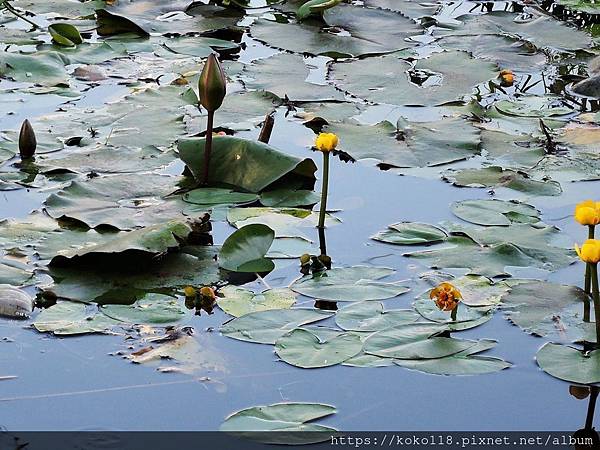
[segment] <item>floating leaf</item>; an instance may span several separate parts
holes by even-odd
[[[304,444],[323,441],[320,436],[310,433],[303,435],[296,432],[324,432],[328,433],[336,431],[332,428],[310,422],[333,414],[337,411],[333,406],[314,403],[278,403],[265,406],[260,406],[244,409],[228,416],[220,427],[220,431],[233,433],[244,436],[243,432],[249,432],[248,437],[268,443],[293,445],[294,444]]]
[[[476,342],[451,338],[434,336],[447,329],[445,325],[416,323],[403,325],[377,332],[365,340],[364,352],[382,357],[400,359],[430,359],[441,358],[461,352],[474,346]]]
[[[69,47],[72,47],[82,43],[83,40],[77,28],[71,24],[63,23],[53,23],[48,26],[48,31],[52,37],[52,41],[57,44]]]
[[[347,331],[370,332],[379,331],[399,325],[409,323],[416,322],[421,317],[416,312],[407,309],[393,310],[384,310],[383,304],[378,302],[358,302],[349,305],[339,310],[336,315],[336,324],[341,328]]]
[[[278,339],[275,345],[275,351],[281,360],[293,366],[304,368],[314,368],[325,367],[339,364],[356,355],[362,350],[362,341],[358,335],[350,333],[343,333],[325,341],[321,341],[316,335],[305,329],[296,329]]]
[[[576,305],[583,305],[587,296],[583,290],[577,287],[535,280],[516,283],[503,298],[503,307],[509,320],[526,332],[540,336],[556,333],[564,334],[568,331],[569,323],[564,321],[567,310]]]
[[[298,183],[305,187],[310,188],[314,187],[316,166],[312,160],[296,158],[282,153],[267,144],[244,139],[226,136],[218,136],[213,141],[213,147],[209,182],[223,184],[253,192],[260,192],[276,182],[290,184]],[[200,177],[203,172],[204,156],[204,138],[199,138],[181,139],[178,145],[180,156],[196,177]]]
[[[389,225],[387,230],[382,231],[373,236],[372,239],[388,243],[400,245],[422,245],[443,242],[447,237],[446,232],[439,228],[428,224],[412,222],[401,222],[395,224]]]
[[[183,200],[189,203],[201,205],[232,204],[237,204],[252,203],[258,199],[258,195],[249,193],[236,192],[228,189],[203,187],[188,192],[183,196]]]
[[[429,298],[429,294],[417,299],[413,306],[418,313],[426,319],[437,323],[446,324],[451,331],[459,331],[474,328],[490,320],[493,316],[493,309],[489,307],[473,307],[460,303],[457,308],[457,318],[453,321],[450,311],[442,311],[436,306],[434,301]]]
[[[178,302],[175,298],[166,295],[158,294],[148,294],[132,305],[106,305],[101,307],[100,311],[107,316],[115,320],[132,324],[170,324],[178,322],[185,316],[186,312],[184,308]]]
[[[296,295],[290,290],[285,288],[275,289],[270,289],[257,294],[247,289],[231,286],[227,286],[220,291],[223,296],[217,300],[220,308],[227,313],[235,317],[239,317],[249,313],[268,310],[289,308],[296,302]]]
[[[263,192],[260,197],[260,202],[266,207],[292,207],[311,206],[317,203],[320,198],[318,194],[313,191],[307,190],[279,189]]]
[[[323,300],[338,301],[349,301],[380,300],[395,297],[411,290],[397,282],[390,283],[375,281],[395,273],[393,269],[380,267],[358,266],[343,268],[336,268],[304,277],[292,284],[291,289],[303,295]]]
[[[28,293],[13,286],[6,284],[0,284],[0,316],[3,316],[17,318],[27,318],[33,310],[34,300]]]
[[[247,314],[227,323],[221,327],[221,333],[228,337],[244,341],[266,344],[275,344],[275,341],[288,332],[302,325],[318,321],[329,317],[333,314],[325,311],[310,309],[285,309],[283,310],[273,310],[261,311]]]
[[[251,224],[243,227],[231,234],[222,245],[219,260],[220,267],[235,272],[248,272],[255,273],[268,272],[273,270],[274,266],[273,262],[265,256],[272,244],[275,236],[274,231],[266,225],[258,224]]]
[[[579,384],[594,384],[600,382],[600,350],[585,352],[572,347],[550,343],[546,343],[538,352],[536,356],[536,360],[540,368],[553,377],[566,381]]]
[[[472,94],[476,86],[497,76],[499,70],[495,64],[474,59],[465,52],[455,51],[447,51],[442,53],[435,53],[427,58],[418,61],[414,69],[411,64],[393,54],[379,57],[334,64],[332,68],[332,77],[342,87],[358,97],[374,102],[397,105],[433,106],[460,100]],[[413,71],[428,79],[419,85],[412,83],[410,76]],[[399,74],[394,83],[389,83],[389,73]],[[375,64],[379,68],[375,74],[372,69]]]
[[[512,366],[511,364],[501,359],[493,357],[477,356],[472,355],[490,349],[495,345],[495,341],[483,340],[478,342],[475,346],[461,352],[443,358],[424,360],[394,360],[394,363],[402,367],[427,373],[441,375],[457,375],[461,376],[486,374],[500,371]]]
[[[476,169],[464,169],[456,171],[450,171],[445,173],[443,179],[450,182],[459,187],[478,187],[495,188],[502,187],[534,195],[543,196],[557,196],[562,193],[562,189],[559,183],[552,180],[544,181],[532,179],[525,173],[495,166]]]
[[[38,332],[50,332],[56,335],[74,335],[94,333],[100,333],[107,334],[111,333],[112,328],[119,324],[119,322],[101,314],[99,314],[97,308],[80,303],[64,301],[44,310],[36,317],[33,326]]]
[[[463,220],[480,225],[491,226],[507,226],[513,223],[537,223],[540,219],[540,212],[532,206],[527,204],[515,201],[507,201],[495,199],[489,200],[467,200],[456,202],[451,205],[452,212],[458,217]]]

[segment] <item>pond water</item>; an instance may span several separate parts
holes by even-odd
[[[180,324],[192,327],[204,358],[217,367],[198,371],[193,374],[163,373],[150,366],[133,364],[122,357],[129,349],[122,336],[96,335],[61,337],[35,332],[28,322],[0,318],[0,375],[17,377],[0,381],[0,428],[4,430],[215,430],[235,410],[285,401],[334,404],[338,412],[319,422],[342,430],[572,430],[584,427],[588,402],[569,395],[569,384],[543,373],[533,357],[547,339],[526,334],[497,311],[489,322],[459,334],[466,339],[494,338],[499,344],[485,356],[497,356],[513,364],[511,368],[496,373],[465,377],[437,376],[395,367],[359,368],[341,366],[302,370],[277,360],[272,346],[241,342],[220,335],[219,327],[232,318],[216,307],[212,315],[195,316],[190,312]],[[411,293],[383,301],[386,308],[410,308],[415,297],[428,288],[418,277],[429,268],[401,254],[428,247],[402,247],[377,242],[369,238],[392,223],[403,221],[433,223],[456,220],[448,206],[458,200],[492,198],[488,188],[460,188],[439,179],[444,167],[380,170],[375,159],[345,164],[334,157],[331,168],[329,207],[342,222],[326,229],[327,249],[334,266],[373,265],[395,268],[394,280],[410,280]],[[579,183],[562,182],[562,196],[530,196],[504,187],[495,187],[493,198],[526,201],[540,210],[542,222],[561,228],[565,242],[581,242],[583,229],[571,220],[574,203],[598,195],[598,181]],[[309,150],[315,140],[312,131],[279,107],[270,145],[300,158],[313,157],[321,177],[321,155]],[[58,190],[61,181],[53,181],[42,187],[0,191],[1,218],[25,219],[32,210],[39,209],[50,194]],[[26,101],[12,109],[13,114],[0,116],[0,130],[17,129],[22,121],[55,112],[67,99],[58,95],[21,94]],[[369,125],[385,120],[395,123],[401,115],[414,122],[435,120],[443,114],[444,107],[368,106],[358,118]],[[97,108],[130,92],[130,88],[109,79],[72,102],[77,108]],[[576,263],[549,273],[527,268],[515,272],[524,278],[542,277],[556,283],[582,286],[584,265]],[[257,288],[286,286],[299,275],[296,259],[277,265],[276,270],[245,287]],[[245,48],[235,57],[244,64],[279,52],[244,34]],[[309,82],[325,84],[327,56],[304,58],[310,68]],[[450,20],[470,11],[472,2],[444,2],[438,21]],[[235,230],[226,222],[213,223],[214,244],[219,245]],[[544,65],[540,71],[530,72],[534,81],[556,73],[557,66]],[[185,164],[175,160],[161,172],[179,175]],[[453,163],[454,168],[479,166],[479,158]],[[238,137],[256,138],[258,127],[236,133]],[[297,305],[311,308],[315,300],[300,296]],[[270,17],[268,9],[252,11],[252,17]],[[419,55],[428,55],[435,45],[419,47]],[[314,242],[319,241],[316,228],[306,231]],[[543,96],[544,90],[541,84],[528,93]],[[494,101],[513,97],[497,92]],[[318,324],[335,326],[332,318]]]

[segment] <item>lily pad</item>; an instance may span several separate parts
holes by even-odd
[[[568,323],[561,319],[569,308],[580,304],[583,311],[583,303],[587,296],[583,290],[574,286],[569,286],[543,281],[524,281],[511,286],[511,291],[503,297],[503,307],[509,320],[526,332],[534,335],[543,336],[554,333],[565,334],[568,330],[564,327],[569,327]]]
[[[411,290],[398,282],[386,282],[376,281],[395,273],[393,269],[381,267],[359,266],[343,268],[336,268],[311,275],[302,278],[291,285],[292,290],[303,295],[323,300],[336,301],[349,301],[380,300],[395,297]]]
[[[387,230],[382,231],[373,236],[372,239],[388,243],[399,245],[424,245],[442,242],[447,239],[447,233],[443,230],[432,225],[422,223],[410,222],[402,222],[390,225]]]
[[[259,406],[244,409],[228,416],[220,427],[220,431],[234,433],[252,432],[255,438],[263,442],[284,444],[309,443],[311,438],[309,433],[304,439],[296,432],[335,432],[335,429],[310,422],[336,413],[336,409],[330,405],[311,403],[278,403],[265,406]],[[320,440],[313,434],[312,439]],[[276,439],[278,433],[281,439]],[[272,435],[271,432],[279,432]]]
[[[415,322],[420,319],[420,315],[414,311],[406,309],[392,310],[384,310],[383,304],[378,302],[358,302],[349,305],[339,310],[336,315],[336,324],[345,331],[372,332],[379,331],[399,325]]]
[[[148,294],[132,305],[104,305],[99,309],[103,314],[115,320],[131,324],[150,324],[155,325],[172,324],[177,322],[184,318],[186,314],[185,308],[174,298],[166,295],[158,294]]]
[[[239,340],[264,344],[274,344],[282,336],[288,332],[303,325],[325,319],[332,316],[331,312],[312,309],[286,309],[282,310],[269,310],[250,313],[235,319],[225,324],[221,328],[221,333],[225,336]]]
[[[418,299],[413,305],[416,311],[423,317],[428,320],[439,323],[447,324],[451,331],[459,331],[473,328],[489,321],[493,315],[493,309],[489,307],[472,307],[465,304],[458,304],[457,315],[456,320],[452,320],[450,311],[441,311],[427,295]]]
[[[551,343],[546,343],[538,352],[536,356],[536,360],[540,368],[550,375],[556,378],[573,383],[582,384],[594,384],[600,382],[600,350],[585,352],[572,347]]]
[[[245,190],[249,192],[259,192],[276,183],[284,183],[288,185],[298,183],[304,187],[310,188],[314,187],[316,166],[312,160],[289,156],[266,144],[244,139],[226,136],[220,136],[213,139],[213,147],[211,157],[211,168],[209,179],[210,184],[223,184]],[[178,145],[180,156],[197,178],[201,177],[203,173],[204,161],[204,146],[205,140],[201,138],[181,139]]]
[[[394,363],[402,367],[427,373],[441,375],[452,375],[456,376],[479,375],[497,372],[508,368],[513,365],[499,358],[473,355],[489,349],[495,345],[495,341],[488,341],[482,340],[472,347],[466,350],[444,358],[424,360],[394,360]]]
[[[456,202],[451,205],[451,209],[454,214],[461,219],[475,224],[489,226],[507,226],[513,223],[537,223],[540,219],[540,212],[534,207],[530,205],[516,201],[508,201],[493,199],[489,200],[467,200]]]
[[[321,101],[344,100],[344,94],[330,85],[305,82],[309,75],[309,69],[301,56],[286,53],[282,53],[255,62],[244,69],[244,74],[252,78],[244,83],[247,88],[267,91],[277,95],[278,97],[300,102],[309,101]]]
[[[274,269],[274,263],[269,259],[265,257],[274,240],[275,234],[273,230],[266,225],[258,224],[251,224],[240,228],[228,237],[222,246],[219,258],[219,265],[223,268],[235,272],[248,272],[255,273],[268,272]]]
[[[526,173],[503,168],[495,166],[476,169],[464,169],[456,171],[449,171],[444,174],[443,179],[460,187],[476,187],[497,188],[502,187],[538,196],[559,196],[562,192],[561,186],[558,182],[551,180],[536,180],[529,177]]]
[[[456,51],[447,51],[434,54],[426,59],[418,60],[414,67],[406,61],[392,54],[379,57],[334,64],[331,73],[332,77],[340,86],[354,95],[372,102],[396,105],[419,106],[434,106],[456,101],[470,96],[478,85],[496,77],[499,71],[495,64],[474,59],[464,52]],[[415,71],[428,78],[420,86],[413,83],[409,75]],[[391,75],[395,77],[395,83],[388,83]],[[374,74],[372,69],[375,64],[379,68]]]
[[[281,360],[291,365],[302,368],[314,368],[325,367],[339,364],[359,353],[362,348],[362,341],[358,335],[350,333],[344,333],[322,342],[316,335],[305,329],[296,329],[278,339],[275,345],[275,351]]]
[[[285,288],[271,289],[259,293],[255,293],[247,289],[231,286],[227,286],[220,291],[223,296],[217,300],[220,308],[227,313],[235,317],[239,317],[253,312],[277,309],[284,309],[289,308],[296,302],[296,295],[290,290]]]
[[[93,333],[108,334],[112,333],[112,329],[121,323],[117,321],[98,313],[98,308],[79,303],[64,301],[44,310],[36,317],[33,326],[36,330],[43,333],[50,332],[56,335],[76,335]]]
[[[243,193],[221,188],[211,188],[205,187],[201,188],[195,189],[184,194],[183,199],[185,202],[201,205],[234,204],[239,204],[252,203],[258,199],[258,195],[250,193]]]

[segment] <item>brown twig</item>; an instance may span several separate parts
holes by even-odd
[[[262,126],[258,139],[258,141],[268,144],[271,136],[275,120],[273,115],[274,111],[272,111],[266,115],[264,120]]]

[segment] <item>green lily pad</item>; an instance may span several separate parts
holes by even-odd
[[[252,433],[254,437],[247,435],[252,439],[256,439],[262,442],[277,444],[304,444],[321,441],[320,437],[310,433],[304,437],[296,432],[335,432],[335,429],[310,422],[333,414],[337,411],[333,406],[315,403],[278,403],[265,406],[258,406],[244,409],[228,416],[220,427],[220,431],[244,436],[244,432]]]
[[[537,223],[540,219],[540,212],[534,207],[530,205],[516,201],[507,201],[495,199],[487,200],[467,200],[456,202],[451,205],[451,209],[454,214],[461,219],[475,224],[489,226],[507,226],[513,223]]]
[[[380,57],[333,64],[331,76],[343,88],[356,96],[372,102],[396,105],[429,106],[439,105],[463,99],[472,94],[476,86],[498,76],[498,69],[495,64],[474,59],[465,52],[455,51],[448,51],[440,53],[436,53],[425,59],[418,60],[414,68],[406,61],[392,54]],[[413,84],[408,74],[415,71],[428,75],[427,81],[420,85]],[[394,83],[389,83],[389,74],[398,74]],[[375,65],[378,69],[375,74],[372,69]]]
[[[365,340],[364,352],[370,354],[387,358],[402,359],[430,359],[441,358],[461,352],[474,346],[476,342],[451,338],[434,336],[447,329],[445,325],[435,324],[424,324],[417,323],[403,325],[377,332]]]
[[[461,302],[468,306],[477,307],[486,307],[498,305],[501,301],[502,297],[510,291],[510,287],[504,282],[499,282],[493,283],[489,278],[476,275],[467,275],[455,278],[446,274],[435,273],[432,275],[427,273],[423,278],[428,278],[433,287],[437,286],[441,282],[448,281],[453,285],[461,292],[462,298]]]
[[[259,192],[276,183],[294,184],[298,183],[304,187],[314,187],[316,166],[312,160],[296,158],[282,153],[276,149],[264,143],[238,138],[226,136],[220,136],[213,139],[209,180],[211,184],[224,184],[251,192]],[[205,140],[201,138],[180,139],[178,146],[180,156],[197,178],[202,177],[204,164],[204,146]]]
[[[384,310],[383,304],[378,302],[358,302],[349,305],[341,309],[337,312],[335,320],[337,325],[344,330],[348,331],[369,332],[379,331],[399,325],[403,324],[416,322],[421,316],[412,310],[405,309],[393,310]]]
[[[255,293],[246,289],[233,286],[227,286],[220,291],[223,296],[217,300],[220,308],[227,313],[235,317],[239,317],[253,312],[277,309],[282,309],[291,308],[296,300],[296,295],[290,290],[285,288],[271,289],[259,293]]]
[[[472,307],[462,303],[458,305],[456,320],[451,320],[451,311],[441,311],[435,304],[435,302],[427,295],[418,299],[413,306],[416,311],[423,317],[428,320],[439,323],[447,324],[451,331],[459,331],[473,328],[489,321],[493,315],[493,309],[489,307]]]
[[[561,186],[558,182],[551,180],[538,180],[532,179],[525,173],[495,166],[491,166],[477,169],[465,169],[454,171],[449,171],[444,174],[443,179],[460,187],[476,187],[497,188],[502,187],[538,196],[559,196],[562,192]]]
[[[92,232],[61,231],[48,235],[50,240],[55,239],[63,243],[63,249],[56,252],[51,262],[57,262],[55,258],[59,257],[71,259],[96,254],[117,255],[129,251],[134,251],[152,254],[159,254],[179,247],[187,238],[192,231],[189,225],[182,221],[172,221],[166,223],[142,228],[127,232],[101,234]],[[77,236],[76,240],[82,244],[75,246],[70,238],[76,234],[82,234],[81,238]],[[41,250],[42,254],[49,253],[43,249],[43,241]]]
[[[185,317],[186,311],[184,307],[178,303],[177,299],[166,295],[158,294],[148,294],[132,305],[104,305],[99,310],[106,316],[118,321],[133,324],[148,324],[159,325],[176,323]]]
[[[311,275],[302,278],[291,285],[292,290],[303,295],[323,300],[336,301],[349,301],[380,300],[395,297],[411,290],[398,282],[386,282],[376,281],[395,273],[393,269],[381,267],[359,266],[343,268],[336,268]]]
[[[423,245],[443,242],[447,237],[447,233],[443,230],[437,227],[428,224],[412,222],[402,222],[390,225],[387,230],[382,231],[373,236],[372,239],[388,243],[399,245]]]
[[[68,62],[63,56],[56,52],[38,52],[34,55],[16,53],[0,51],[0,77],[13,79],[17,81],[43,85],[44,86],[58,86],[56,85],[68,86],[69,82],[65,66]]]
[[[8,284],[18,286],[24,285],[33,277],[33,273],[27,268],[19,264],[13,262],[5,261],[0,259],[0,284]]]
[[[251,224],[240,228],[228,237],[222,246],[219,258],[219,265],[223,268],[235,272],[248,272],[255,273],[268,272],[274,269],[274,263],[269,259],[265,257],[273,242],[275,234],[273,230],[266,225],[258,224]]]
[[[132,229],[142,226],[154,225],[163,222],[183,218],[182,211],[186,204],[178,199],[170,199],[166,201],[161,198],[177,189],[176,183],[179,179],[175,177],[165,176],[154,174],[140,174],[136,173],[105,177],[98,177],[83,181],[76,180],[63,190],[49,196],[45,203],[46,210],[51,217],[58,219],[70,219],[83,223],[93,229],[102,225],[124,230]]]
[[[79,303],[64,301],[56,304],[49,308],[44,310],[36,317],[33,326],[36,330],[43,333],[50,332],[56,335],[75,335],[95,333],[106,334],[111,334],[114,327],[119,325],[120,322],[98,313],[98,308]]]
[[[266,207],[292,207],[311,206],[315,204],[319,201],[320,197],[318,194],[313,191],[307,190],[297,190],[283,188],[265,192],[260,195],[260,203]]]
[[[494,104],[494,107],[500,112],[504,114],[521,117],[536,118],[545,118],[557,116],[563,116],[571,114],[575,111],[564,105],[560,98],[555,96],[547,96],[543,97],[537,96],[526,96],[513,101],[507,100],[500,101]]]
[[[582,384],[594,384],[600,382],[600,350],[585,352],[572,347],[551,343],[547,343],[537,352],[536,359],[538,365],[543,371],[556,378],[573,383]]]
[[[333,313],[314,309],[286,309],[282,310],[269,310],[250,313],[235,319],[225,324],[221,328],[221,333],[225,336],[239,340],[264,344],[274,344],[282,336],[294,329],[302,325],[319,321],[332,316]]]
[[[394,363],[402,367],[427,373],[439,375],[449,375],[458,376],[479,375],[497,372],[503,370],[513,365],[499,358],[473,355],[489,349],[495,346],[495,341],[483,340],[478,342],[475,346],[461,352],[443,358],[423,360],[394,360]]]
[[[48,31],[52,37],[52,41],[57,44],[69,47],[72,47],[82,43],[83,39],[81,35],[76,27],[70,24],[64,23],[54,23],[48,26]]]
[[[510,292],[503,297],[503,308],[506,313],[507,319],[528,333],[540,336],[556,333],[565,334],[568,330],[564,327],[569,327],[568,323],[561,319],[565,314],[567,310],[575,305],[582,305],[587,296],[583,290],[574,286],[569,286],[543,281],[523,281],[512,286]]]
[[[291,365],[302,368],[314,368],[325,367],[339,364],[359,353],[362,348],[362,341],[357,335],[350,333],[344,333],[334,337],[325,341],[321,341],[316,335],[305,329],[296,329],[276,340],[275,351],[281,360]]]
[[[253,64],[245,67],[244,74],[253,79],[244,82],[247,88],[263,90],[275,94],[281,98],[287,98],[292,101],[339,101],[344,100],[344,94],[330,85],[324,85],[305,82],[309,75],[309,69],[301,56],[287,53],[281,53],[265,59],[260,59]]]
[[[251,203],[255,201],[259,198],[257,194],[236,192],[228,189],[203,187],[205,188],[202,188],[195,189],[184,194],[183,199],[185,202],[201,205],[234,204],[240,204]]]

